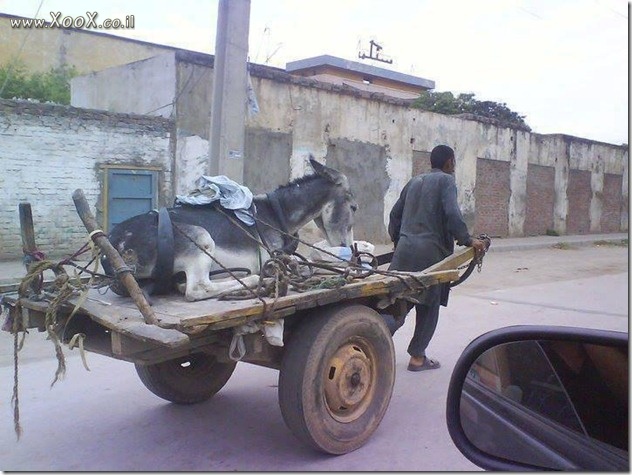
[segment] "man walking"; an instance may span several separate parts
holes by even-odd
[[[388,230],[395,247],[393,258],[389,270],[421,271],[442,260],[453,252],[455,238],[459,245],[472,246],[478,253],[485,250],[484,242],[470,236],[458,205],[456,184],[453,175],[455,167],[455,155],[453,149],[445,145],[439,145],[432,150],[430,158],[432,168],[431,172],[413,177],[403,189],[391,212]],[[439,368],[441,363],[426,356],[426,349],[435,331],[438,319],[440,305],[447,306],[449,284],[433,285],[426,289],[416,309],[416,321],[414,333],[407,351],[411,357],[408,366],[408,371],[421,371]],[[392,334],[404,323],[404,319],[390,326]]]

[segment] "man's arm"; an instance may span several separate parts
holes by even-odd
[[[456,184],[453,177],[450,177],[448,186],[442,187],[442,202],[447,221],[447,227],[449,231],[456,239],[458,244],[462,246],[468,246],[472,247],[478,252],[485,251],[486,246],[484,242],[470,236],[467,226],[463,219],[462,214],[458,205]]]
[[[389,218],[388,232],[390,237],[392,241],[396,246],[399,239],[400,232],[404,207],[405,204],[407,191],[409,186],[410,182],[405,185],[400,194],[399,198],[393,207],[390,213]]]
[[[458,244],[462,246],[470,246],[471,237],[464,221],[458,205],[457,194],[457,190],[454,178],[450,176],[445,178],[446,182],[441,188],[441,200],[446,219],[446,226],[448,230],[455,238]]]

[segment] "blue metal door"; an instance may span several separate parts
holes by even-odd
[[[158,175],[156,171],[148,170],[120,169],[108,169],[107,204],[107,230],[111,231],[115,225],[133,216],[145,213],[156,208],[157,198],[157,181]]]

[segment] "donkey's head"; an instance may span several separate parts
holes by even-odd
[[[317,175],[325,178],[333,184],[328,195],[328,199],[323,202],[321,209],[320,215],[314,219],[317,226],[324,234],[330,246],[352,246],[354,237],[353,234],[354,214],[358,206],[349,188],[348,178],[340,172],[331,168],[325,166],[316,161],[313,157],[310,157],[310,163]]]

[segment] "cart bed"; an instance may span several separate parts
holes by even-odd
[[[211,299],[194,302],[185,301],[183,295],[151,296],[152,308],[158,320],[158,325],[147,324],[131,298],[119,296],[109,291],[103,296],[96,290],[90,290],[87,297],[79,306],[78,314],[85,315],[111,333],[113,352],[120,355],[130,352],[122,347],[133,345],[133,341],[151,346],[159,346],[165,349],[175,349],[189,347],[193,339],[200,340],[200,337],[212,335],[215,331],[239,326],[256,320],[272,320],[289,317],[303,310],[339,302],[344,303],[360,299],[373,298],[375,302],[382,298],[395,299],[410,287],[420,290],[424,287],[459,279],[458,267],[473,258],[472,248],[463,248],[432,267],[420,272],[400,272],[398,277],[375,274],[334,289],[321,289],[304,292],[289,291],[287,295],[279,298],[264,298],[266,305],[266,315],[262,301],[255,298],[244,300],[223,300]],[[19,298],[16,293],[4,295],[4,301],[14,307],[19,300],[27,328],[44,327],[44,317],[48,306],[48,302]],[[70,299],[59,312],[62,319],[70,314],[79,300],[77,296]]]

